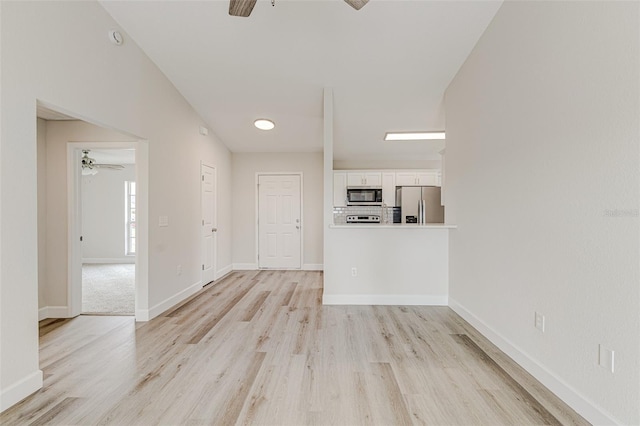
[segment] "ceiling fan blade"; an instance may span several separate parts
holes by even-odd
[[[251,13],[255,5],[257,0],[230,0],[229,7],[229,15],[234,16],[244,17],[248,17]]]
[[[104,169],[119,170],[123,170],[124,168],[124,166],[123,165],[113,164],[93,164],[94,167]]]
[[[354,8],[354,9],[359,10],[365,5],[366,5],[369,0],[345,0],[345,2]]]

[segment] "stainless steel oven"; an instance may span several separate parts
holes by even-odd
[[[382,188],[376,187],[347,187],[347,206],[382,206]]]

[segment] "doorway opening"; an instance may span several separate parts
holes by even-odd
[[[95,124],[80,116],[39,101],[37,106],[38,234],[38,281],[39,319],[54,318],[71,318],[87,312],[100,314],[135,315],[137,321],[149,320],[148,294],[148,142],[136,136]],[[91,294],[82,286],[90,281],[109,281],[113,284],[119,281],[126,276],[128,289],[122,292],[127,302],[126,308],[103,307],[99,308],[88,306],[82,297]],[[103,180],[119,179],[120,184],[108,186]],[[85,268],[83,281],[83,265],[92,267]],[[112,225],[117,218],[118,225]]]
[[[136,192],[135,169],[135,149],[90,149],[83,147],[81,162],[81,189],[80,193],[82,237],[82,314],[105,315],[135,315],[135,262],[136,240]]]
[[[139,181],[142,174],[136,157],[139,142],[129,141],[109,142],[67,142],[68,193],[69,205],[69,281],[68,294],[70,317],[83,314],[118,315],[138,315],[141,290],[138,267],[144,246],[140,244],[140,220],[144,218],[140,213],[140,198],[144,195]],[[97,166],[89,170],[85,166],[88,162]],[[135,191],[133,199],[129,198],[131,189]]]

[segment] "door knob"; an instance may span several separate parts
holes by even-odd
[[[299,231],[300,227],[301,226],[296,225],[296,229],[298,229]]]
[[[217,232],[217,228],[212,228],[212,232]]]

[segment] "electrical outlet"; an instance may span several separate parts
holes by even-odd
[[[352,277],[356,277],[357,275],[357,269],[356,267],[352,267],[351,270],[351,275]]]
[[[612,350],[607,348],[600,344],[599,347],[599,365],[604,368],[608,370],[612,373],[614,373],[614,358],[615,352]]]
[[[542,332],[546,331],[545,330],[545,316],[538,312],[535,312],[535,321],[534,326]]]
[[[176,269],[176,273],[179,277],[182,273],[182,266],[180,263],[179,265],[177,265]]]

